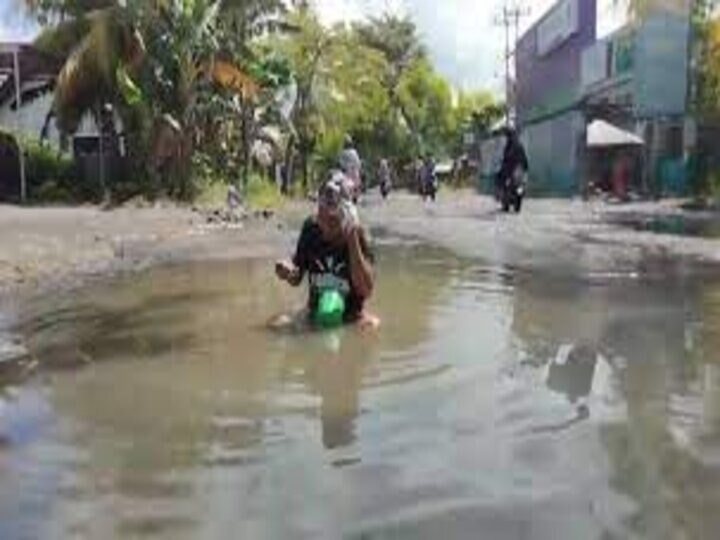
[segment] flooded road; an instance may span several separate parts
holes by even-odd
[[[636,268],[611,271],[606,268],[560,275],[464,259],[425,245],[387,238],[379,242],[378,287],[372,308],[384,321],[378,334],[362,334],[353,329],[307,335],[272,335],[261,324],[277,312],[302,304],[304,290],[290,291],[273,280],[270,261],[216,262],[161,268],[28,305],[16,331],[43,369],[0,401],[0,539],[71,538],[327,538],[386,539],[491,538],[506,539],[717,538],[720,518],[720,280],[710,271],[681,262],[642,260]]]

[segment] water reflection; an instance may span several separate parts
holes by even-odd
[[[361,389],[363,373],[362,358],[357,355],[352,355],[348,346],[340,346],[339,351],[323,355],[305,365],[305,376],[309,390],[320,396],[320,415],[323,446],[328,449],[333,449],[352,445],[356,439],[356,419],[360,413],[359,395]],[[342,340],[340,336],[330,335],[326,338]]]
[[[201,511],[203,499],[220,497],[213,473],[201,474],[199,468],[243,477],[236,489],[263,489],[250,480],[278,456],[291,454],[298,443],[305,457],[318,453],[311,440],[300,434],[317,430],[316,443],[332,454],[327,462],[339,466],[358,465],[363,458],[357,447],[363,389],[406,383],[434,372],[434,368],[410,353],[429,336],[431,311],[449,278],[444,267],[425,264],[436,259],[436,251],[413,247],[394,250],[379,268],[383,274],[374,308],[384,319],[384,332],[370,336],[351,328],[317,334],[276,336],[259,324],[275,312],[303,303],[303,291],[289,291],[275,282],[266,260],[160,269],[144,276],[123,278],[108,287],[101,284],[75,297],[58,297],[29,307],[19,327],[30,349],[44,369],[10,413],[20,418],[32,400],[42,404],[39,414],[48,419],[26,443],[49,454],[44,466],[39,466],[36,456],[19,447],[0,458],[0,470],[29,471],[30,498],[57,502],[52,510],[21,511],[29,501],[6,490],[13,484],[4,477],[0,501],[9,501],[0,513],[0,537],[13,537],[25,530],[40,538],[45,526],[91,537],[196,535],[207,523]],[[301,482],[302,470],[287,469],[287,476]],[[399,270],[410,263],[421,270],[414,275]],[[20,427],[7,432],[11,445],[20,435]]]
[[[381,332],[366,335],[351,328],[330,332],[277,336],[258,324],[278,312],[303,303],[303,291],[291,291],[275,282],[267,261],[207,264],[162,269],[28,307],[20,328],[28,347],[43,368],[0,413],[0,430],[10,443],[0,451],[0,538],[57,536],[191,538],[398,538],[477,537],[477,530],[492,531],[492,538],[712,538],[720,515],[720,289],[715,279],[700,280],[685,263],[650,260],[622,271],[599,268],[591,274],[534,273],[456,258],[443,251],[386,242],[379,255],[377,296],[371,308],[384,319]]]
[[[701,284],[702,279],[688,275],[682,262],[664,268],[665,279],[645,273],[652,263],[638,270],[641,280],[630,277],[599,282],[576,279],[573,286],[561,286],[554,280],[520,285],[516,288],[514,330],[535,354],[535,366],[547,365],[547,387],[564,395],[575,410],[569,419],[533,427],[533,433],[544,434],[566,430],[590,418],[596,404],[605,408],[594,421],[611,463],[610,481],[613,489],[630,497],[636,504],[623,518],[620,537],[631,533],[643,538],[714,538],[720,524],[717,511],[720,507],[720,446],[705,441],[720,441],[717,418],[718,356],[713,341],[720,319],[717,285]],[[598,381],[598,368],[611,375],[604,385]],[[552,357],[553,347],[559,351]]]

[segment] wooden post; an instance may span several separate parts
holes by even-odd
[[[22,125],[21,112],[22,101],[20,75],[19,46],[17,46],[13,49],[14,71],[16,102],[16,128],[18,136],[23,127]],[[20,171],[20,197],[22,203],[26,202],[27,196],[26,174],[25,165],[25,158],[22,146],[18,140],[18,148]]]

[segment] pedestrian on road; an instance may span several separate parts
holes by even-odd
[[[387,198],[392,187],[392,183],[391,172],[389,164],[386,159],[381,159],[379,167],[378,174],[380,185],[380,190],[383,200]]]
[[[347,178],[349,183],[348,187],[354,201],[356,202],[362,187],[362,162],[358,152],[355,148],[353,138],[349,135],[345,135],[344,147],[339,156],[338,161],[338,165]]]
[[[432,155],[428,154],[421,169],[421,194],[425,202],[429,198],[434,202],[436,198],[437,186],[437,178],[435,162]]]

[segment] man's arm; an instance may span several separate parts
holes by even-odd
[[[353,227],[348,234],[347,238],[349,250],[351,278],[353,287],[359,296],[364,300],[369,298],[372,294],[374,286],[374,277],[372,264],[365,252],[366,241],[363,230],[359,227]]]

